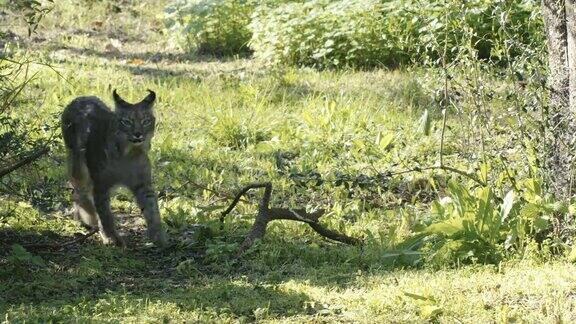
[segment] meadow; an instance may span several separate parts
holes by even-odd
[[[33,76],[7,115],[21,119],[32,135],[50,139],[50,152],[34,163],[0,179],[0,321],[5,322],[367,322],[571,322],[576,320],[576,268],[569,248],[546,236],[550,220],[546,212],[557,207],[541,192],[529,160],[530,145],[515,143],[517,115],[510,111],[521,100],[511,94],[519,91],[515,82],[477,66],[454,66],[449,94],[443,69],[423,66],[333,69],[287,66],[268,67],[246,54],[225,57],[183,51],[172,42],[161,15],[168,1],[89,1],[58,0],[30,37],[21,21],[5,14],[11,44],[5,48],[14,59],[31,61],[23,78]],[[129,101],[137,102],[152,88],[158,95],[155,111],[158,123],[150,154],[163,221],[173,244],[163,250],[148,243],[142,216],[128,191],[119,188],[112,202],[120,230],[127,240],[127,249],[102,245],[97,235],[70,246],[50,248],[50,244],[67,241],[86,231],[71,219],[70,189],[67,183],[65,153],[59,130],[59,114],[74,97],[95,94],[111,106],[113,88]],[[235,253],[252,224],[262,192],[249,193],[221,226],[220,213],[243,186],[255,182],[273,183],[272,206],[327,211],[320,221],[327,227],[363,240],[363,246],[350,246],[326,240],[300,222],[272,221],[266,236],[237,259]],[[477,233],[449,220],[457,218],[459,204],[489,206],[461,212],[462,219],[483,219]],[[513,204],[513,187],[524,193],[523,200]],[[518,222],[501,224],[508,215],[518,215]],[[441,113],[449,96],[455,109]],[[475,88],[473,96],[458,91]]]

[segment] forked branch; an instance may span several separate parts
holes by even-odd
[[[237,256],[242,255],[257,239],[261,239],[265,234],[269,222],[275,220],[290,220],[302,222],[307,224],[315,231],[322,236],[332,240],[351,245],[362,245],[361,239],[351,237],[328,229],[319,223],[319,219],[325,212],[323,209],[310,213],[303,209],[273,208],[269,208],[272,190],[272,184],[268,182],[265,183],[255,183],[245,186],[236,196],[231,204],[221,215],[220,219],[222,227],[226,216],[230,213],[240,200],[241,196],[252,189],[260,188],[264,188],[264,194],[260,202],[257,216],[251,229],[237,252]]]

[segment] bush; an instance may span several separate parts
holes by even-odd
[[[259,6],[253,16],[253,20],[250,27],[253,32],[251,46],[255,51],[255,57],[269,64],[279,63],[322,67],[331,67],[345,64],[354,66],[365,65],[378,62],[380,58],[385,57],[381,53],[386,47],[381,38],[382,33],[381,4],[377,1],[339,1],[316,0],[303,3],[290,3],[274,8]]]
[[[248,26],[254,6],[253,2],[249,0],[177,0],[166,6],[164,20],[169,32],[172,36],[173,40],[189,52],[222,56],[241,54],[245,54],[249,52],[248,42],[251,36]]]
[[[324,68],[341,66],[368,67],[382,65],[391,66],[414,62],[421,63],[427,61],[435,63],[441,57],[456,58],[460,52],[473,53],[479,57],[500,60],[503,56],[512,55],[519,44],[543,44],[542,23],[539,15],[538,2],[531,0],[516,2],[499,2],[482,0],[462,1],[440,1],[426,2],[415,0],[378,1],[374,0],[315,0],[302,3],[290,3],[273,8],[261,4],[256,10],[250,27],[253,33],[250,44],[257,58],[268,64],[304,65]]]
[[[432,222],[422,227],[411,237],[400,244],[394,252],[398,256],[417,256],[417,261],[409,260],[415,264],[419,262],[438,267],[477,263],[488,263],[497,264],[508,256],[529,252],[531,242],[539,241],[541,249],[560,251],[564,248],[557,242],[544,246],[543,241],[550,231],[553,215],[560,213],[566,214],[572,207],[554,200],[543,192],[540,181],[530,178],[518,183],[518,187],[507,192],[504,198],[498,197],[499,188],[495,186],[485,186],[469,190],[463,185],[451,181],[448,185],[445,197],[431,204],[431,213]]]

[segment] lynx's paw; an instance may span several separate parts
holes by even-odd
[[[100,232],[101,234],[102,240],[105,245],[114,245],[118,247],[125,248],[126,248],[126,245],[124,241],[119,235],[107,236]]]
[[[153,241],[156,246],[161,247],[166,247],[168,244],[168,237],[165,231],[162,229],[150,230],[149,228],[148,233],[148,235],[151,241]]]

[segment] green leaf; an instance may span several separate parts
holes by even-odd
[[[454,182],[449,182],[448,186],[455,206],[459,216],[463,218],[466,210],[466,204],[472,202],[472,199],[469,194],[467,190],[460,185]]]
[[[389,149],[391,147],[394,140],[394,134],[392,133],[388,133],[383,136],[382,136],[381,132],[379,132],[376,139],[376,143],[380,148],[381,149],[385,151]]]
[[[268,141],[263,141],[256,144],[255,149],[256,152],[262,154],[266,154],[270,153],[274,151],[274,146]]]
[[[531,219],[536,217],[540,214],[543,209],[540,204],[529,203],[522,207],[520,211],[520,215],[524,218],[527,219]]]
[[[574,245],[571,249],[571,250],[567,258],[568,260],[568,261],[572,262],[576,262],[576,248]]]
[[[436,301],[433,297],[429,296],[420,295],[412,293],[404,292],[404,295],[413,299],[422,301],[433,302],[435,303]]]
[[[436,305],[422,305],[420,308],[420,313],[421,317],[428,319],[432,319],[437,317],[443,313],[443,309],[440,307]]]
[[[446,211],[442,204],[436,200],[432,202],[431,209],[431,214],[434,218],[441,219],[445,219],[446,217],[445,213]]]
[[[429,235],[436,234],[446,236],[451,236],[455,234],[464,230],[463,220],[459,218],[455,218],[448,220],[430,225],[423,231]]]
[[[492,203],[492,190],[488,187],[484,187],[479,191],[478,198],[478,208],[476,212],[476,221],[480,221],[479,229],[481,236],[484,232],[486,227],[491,240],[496,239],[499,232],[501,222],[500,219],[495,220],[493,216],[495,212],[494,207]]]
[[[548,229],[550,226],[550,222],[548,217],[542,216],[544,217],[538,217],[534,219],[533,224],[534,230],[538,233]]]
[[[430,135],[431,125],[431,120],[430,118],[428,109],[425,109],[423,114],[420,119],[419,122],[418,132],[419,132],[426,136]]]
[[[488,163],[482,163],[480,166],[478,173],[478,175],[479,179],[485,183],[489,182],[488,181],[488,177],[489,167]]]
[[[504,222],[508,217],[514,205],[515,197],[515,193],[511,189],[506,195],[501,206],[500,217],[501,222]]]

